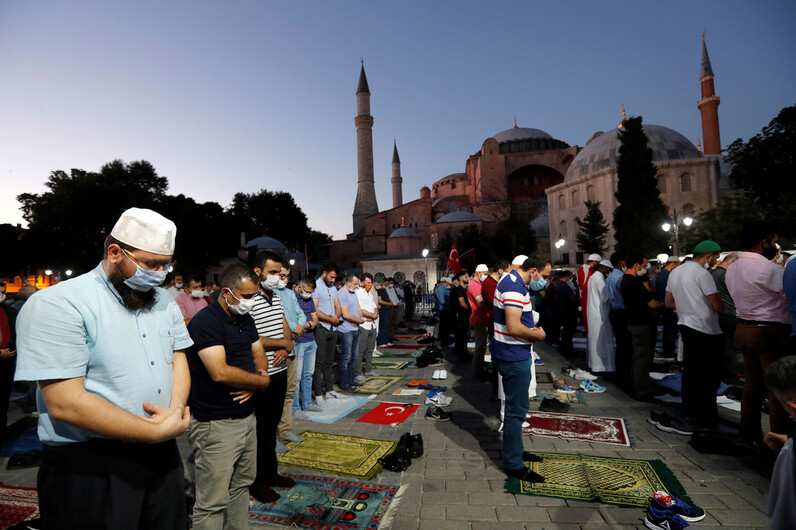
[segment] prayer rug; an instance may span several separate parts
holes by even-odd
[[[416,350],[421,349],[426,347],[425,345],[407,344],[392,344],[394,345],[380,347],[380,350],[388,350],[401,349]]]
[[[334,434],[306,430],[298,434],[305,439],[301,442],[285,442],[290,451],[276,455],[281,465],[312,469],[323,472],[346,476],[350,476],[367,480],[376,475],[381,469],[378,459],[389,453],[397,443],[393,441]]]
[[[412,387],[416,387],[420,385],[426,384],[430,383],[428,379],[419,380],[415,379],[410,381],[406,383],[406,385]]]
[[[390,402],[382,402],[375,407],[360,418],[356,420],[357,422],[384,425],[398,426],[408,418],[419,408],[419,404],[409,404]]]
[[[18,437],[2,441],[2,449],[0,449],[0,456],[9,457],[15,454],[24,453],[28,453],[35,450],[42,451],[42,446],[37,433],[37,429],[33,429],[25,430],[20,433]]]
[[[304,411],[309,420],[320,423],[329,424],[334,422],[344,417],[354,410],[359,408],[369,401],[369,398],[364,396],[347,395],[336,398],[329,398],[324,401],[321,412]]]
[[[401,376],[376,376],[374,377],[369,377],[360,387],[354,387],[354,390],[346,392],[350,394],[366,394],[364,395],[378,394],[388,389],[404,378]]]
[[[533,397],[529,399],[532,401],[541,401],[546,398],[551,399],[556,399],[564,403],[578,403],[585,404],[586,401],[582,391],[578,390],[573,393],[553,392],[549,393],[539,392]]]
[[[402,388],[398,388],[392,395],[409,396],[419,396],[423,394],[425,390],[414,388],[408,389]]]
[[[36,488],[32,488],[16,487],[0,484],[0,528],[7,528],[22,522],[34,519],[39,517],[38,497]]]
[[[620,418],[614,418],[543,412],[528,412],[525,421],[531,425],[523,430],[523,434],[534,435],[624,446],[630,446],[629,438],[624,420]]]
[[[505,492],[510,493],[607,503],[627,507],[647,507],[651,496],[658,490],[666,491],[686,502],[691,502],[682,486],[668,467],[659,460],[640,460],[591,456],[580,454],[569,454],[533,452],[544,461],[528,463],[531,469],[544,477],[545,481],[541,483],[530,483],[509,476],[505,482]]]
[[[398,340],[416,340],[421,338],[425,335],[396,335],[394,338]]]
[[[251,499],[249,509],[249,522],[265,524],[274,524],[324,530],[343,529],[347,530],[389,528],[401,496],[405,487],[306,475],[286,475],[296,481],[296,485],[288,491],[275,503],[263,504]]]
[[[546,383],[553,384],[554,380],[550,372],[536,372],[536,378],[537,384],[542,384]]]
[[[413,364],[411,361],[404,361],[382,360],[374,360],[372,363],[374,368],[385,369],[403,369]]]
[[[421,351],[411,350],[407,350],[401,351],[391,350],[389,351],[382,351],[382,355],[380,357],[382,360],[387,357],[405,357],[416,358],[421,355]]]

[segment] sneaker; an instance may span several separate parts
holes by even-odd
[[[690,505],[668,493],[658,490],[650,500],[650,506],[657,511],[675,514],[687,522],[691,523],[700,521],[705,518],[705,511],[699,507]]]
[[[686,422],[679,418],[672,415],[667,412],[661,412],[651,411],[648,421],[649,423],[654,425],[659,429],[665,432],[670,432],[688,436],[693,435],[693,428]]]
[[[351,384],[352,387],[358,387],[363,386],[364,383],[359,381],[354,380]]]
[[[545,364],[545,362],[541,359],[537,359],[534,361],[535,365],[540,366],[544,366]]]
[[[679,530],[690,525],[678,515],[670,512],[662,512],[650,506],[647,510],[644,522],[644,525],[648,528],[654,530]]]
[[[308,416],[302,411],[298,410],[293,413],[293,418],[297,420],[307,420]]]
[[[605,387],[596,384],[591,380],[585,380],[580,384],[580,388],[584,391],[588,393],[602,393],[606,391]]]
[[[321,406],[316,404],[312,404],[304,409],[305,412],[321,412],[324,410]]]
[[[556,392],[570,394],[572,394],[576,393],[576,389],[567,385],[561,385],[563,386],[558,386],[555,388]]]
[[[425,417],[427,420],[436,421],[449,421],[452,415],[441,408],[436,406],[430,406],[427,410]]]
[[[443,369],[441,370],[439,370],[439,377],[438,375],[437,379],[443,380],[447,378],[447,371]]]
[[[327,399],[334,398],[338,398],[342,397],[340,394],[335,391],[330,391],[326,393],[326,397]]]
[[[374,358],[382,357],[383,353],[377,349],[374,349],[373,354],[372,354]]]
[[[432,358],[428,360],[428,366],[442,366],[443,364],[443,359],[441,358]]]
[[[445,407],[450,405],[452,402],[452,398],[446,396],[440,392],[440,393],[433,394],[430,392],[426,397],[425,404],[429,406]]]
[[[363,382],[367,381],[367,377],[366,377],[363,375],[357,375],[354,380],[356,381],[354,382]]]
[[[539,409],[541,411],[547,412],[562,413],[567,413],[570,409],[570,405],[562,402],[556,399],[548,398],[544,398],[541,403]]]
[[[303,442],[304,438],[298,435],[293,433],[290,433],[280,439],[281,441],[294,442]]]
[[[432,375],[432,379],[434,380],[439,379],[440,370],[435,370]]]
[[[577,368],[579,369],[571,369],[568,371],[568,375],[578,380],[588,380],[593,381],[599,378],[587,371]]]
[[[364,375],[367,377],[379,377],[380,375],[380,374],[374,371],[369,371],[371,372],[366,372]]]

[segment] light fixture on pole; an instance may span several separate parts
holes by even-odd
[[[428,295],[428,260],[429,250],[427,249],[423,249],[422,254],[425,260],[425,294]]]
[[[71,269],[67,269],[65,272],[65,275],[66,273],[67,277],[72,277],[70,276],[74,273],[73,272]]]
[[[679,223],[681,222],[686,227],[691,226],[694,220],[689,216],[685,216],[678,222],[678,211],[673,209],[672,214],[671,222],[666,222],[661,225],[662,230],[666,232],[673,230],[675,237],[675,242],[674,255],[678,256],[680,255],[679,234],[680,228]]]
[[[559,234],[559,238],[558,239],[554,244],[554,246],[558,249],[562,248],[564,246],[566,242],[564,238]]]

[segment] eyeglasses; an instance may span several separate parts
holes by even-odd
[[[126,257],[135,264],[147,270],[157,271],[160,270],[164,271],[169,272],[173,271],[176,264],[176,260],[171,260],[165,264],[159,264],[157,263],[153,265],[151,263],[147,264],[143,264],[131,253],[120,247],[120,248]]]

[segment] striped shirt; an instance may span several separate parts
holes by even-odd
[[[509,334],[506,323],[505,307],[516,307],[522,309],[521,323],[528,328],[534,328],[533,310],[530,298],[530,293],[524,282],[517,271],[512,270],[510,274],[503,277],[498,283],[495,293],[493,306],[494,312],[494,339],[490,344],[490,351],[496,358],[507,361],[521,361],[530,358],[531,342],[525,339],[518,339]]]
[[[276,292],[272,292],[270,301],[260,291],[254,296],[255,304],[253,309],[250,313],[254,320],[258,335],[274,339],[283,339],[284,335],[283,318],[284,320],[283,308],[281,300],[279,296]],[[286,361],[275,367],[273,366],[274,350],[266,352],[268,360],[268,374],[271,375],[279,373],[286,370],[287,365]]]

